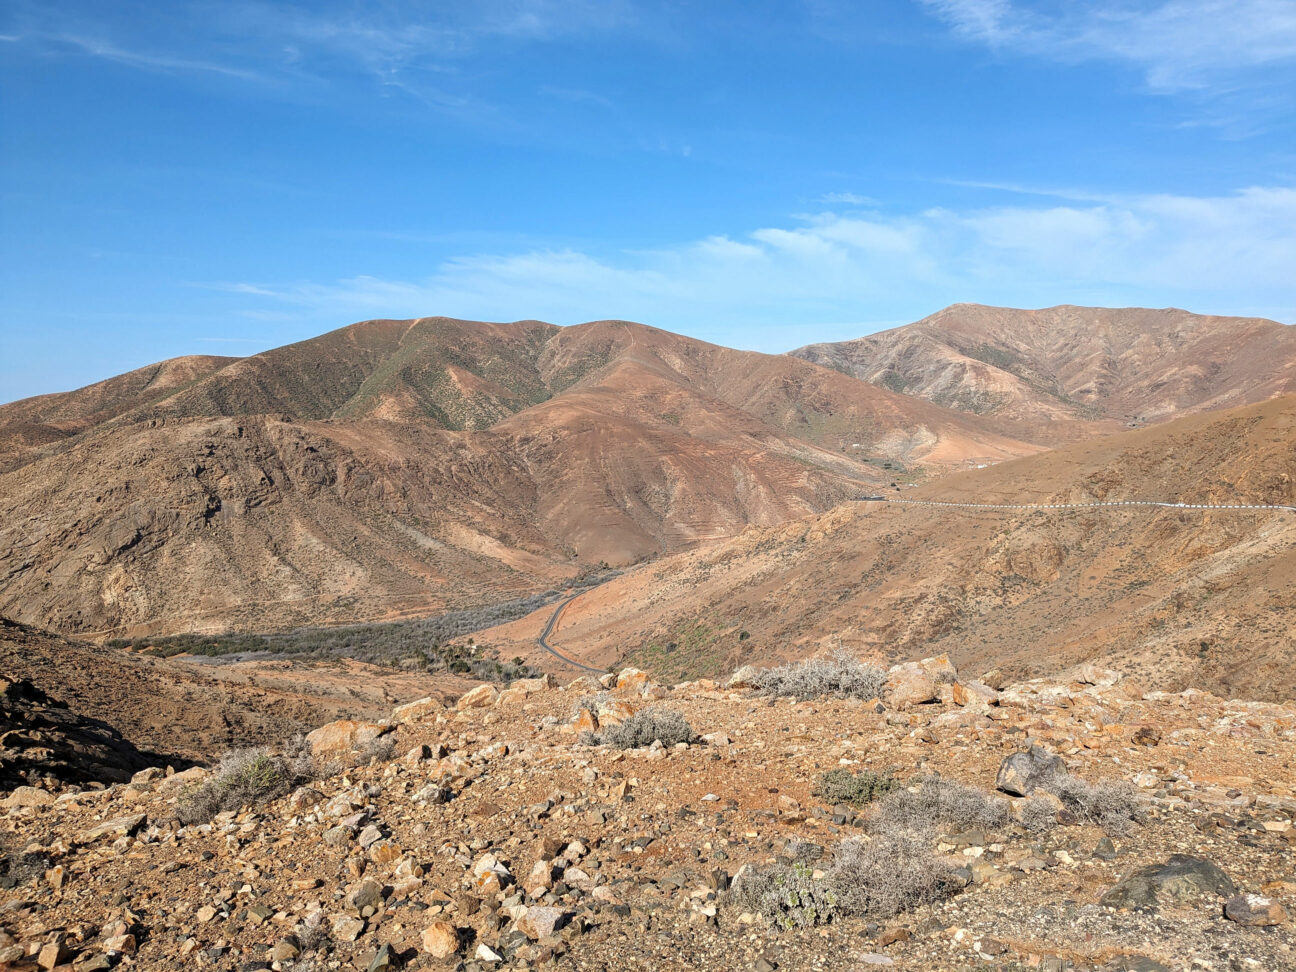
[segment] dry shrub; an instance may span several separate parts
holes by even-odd
[[[1031,797],[1021,804],[1018,813],[1019,821],[1026,830],[1037,833],[1041,833],[1052,829],[1057,823],[1055,805],[1050,801],[1040,797]]]
[[[829,697],[843,697],[869,699],[879,696],[887,675],[882,669],[862,663],[847,652],[840,650],[828,658],[814,658],[759,671],[753,676],[752,683],[756,689],[764,694],[775,696],[790,696],[803,701]]]
[[[880,834],[908,834],[927,836],[939,832],[957,832],[975,829],[994,829],[1005,823],[1009,816],[1009,807],[1005,801],[979,790],[934,775],[921,780],[915,789],[898,789],[882,799],[869,823],[872,830]]]
[[[865,916],[884,919],[928,902],[950,895],[960,886],[951,866],[938,860],[921,842],[907,838],[885,835],[866,840],[846,839],[836,847],[832,864],[817,875],[807,863],[779,864],[764,868],[747,867],[738,877],[731,892],[733,902],[744,910],[760,914],[777,927],[787,929],[824,924],[839,916]]]
[[[1059,776],[1046,783],[1044,788],[1058,797],[1065,808],[1083,822],[1097,825],[1107,832],[1117,834],[1125,833],[1142,817],[1137,790],[1127,782],[1107,782],[1091,784],[1077,777]]]
[[[580,741],[592,745],[606,744],[619,749],[634,749],[652,745],[654,741],[659,741],[665,746],[672,746],[678,743],[693,741],[696,737],[694,730],[679,712],[667,709],[651,708],[638,711],[621,723],[596,733],[582,733]]]
[[[192,824],[207,822],[218,813],[270,801],[315,778],[315,769],[308,744],[301,735],[287,745],[281,754],[264,747],[234,751],[223,757],[217,770],[198,787],[183,797],[177,812],[182,822]]]
[[[885,918],[952,894],[961,884],[954,876],[952,866],[936,858],[924,843],[892,835],[879,835],[868,841],[855,839],[844,841],[837,847],[835,863],[825,878],[834,886],[842,913]]]

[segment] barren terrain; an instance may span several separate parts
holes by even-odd
[[[941,650],[960,664],[1001,668],[1016,676],[1054,672],[1081,661],[1100,659],[1158,687],[1176,689],[1194,685],[1244,697],[1291,698],[1296,679],[1291,660],[1296,619],[1296,515],[1289,511],[1186,511],[1136,508],[1064,511],[950,509],[857,501],[774,529],[750,529],[734,540],[635,569],[567,606],[551,642],[573,657],[594,665],[634,664],[677,676],[715,675],[745,661],[803,656],[839,643],[855,653],[892,660]],[[899,495],[911,499],[1017,504],[1133,499],[1212,503],[1296,504],[1296,396],[1091,440],[1022,460],[950,475]],[[542,613],[485,634],[508,654],[525,650],[548,615]]]

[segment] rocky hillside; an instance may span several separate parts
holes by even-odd
[[[382,722],[334,722],[311,733],[308,750],[241,754],[214,770],[147,769],[124,785],[15,789],[5,800],[0,960],[13,969],[333,969],[624,969],[803,970],[818,969],[1145,970],[1227,969],[1241,956],[1258,969],[1289,968],[1296,953],[1294,847],[1296,712],[1290,706],[1228,702],[1201,692],[1158,694],[1104,670],[1077,670],[1073,678],[993,688],[932,658],[885,674],[853,669],[849,697],[779,698],[745,686],[768,677],[752,671],[730,681],[658,686],[633,670],[556,689],[550,679],[474,689],[448,707],[430,699],[397,708]],[[867,682],[882,698],[858,697]]]
[[[791,358],[731,351],[638,325],[605,322],[564,329],[532,322],[490,325],[439,319],[369,322],[229,364],[160,390],[160,379],[123,381],[0,409],[0,427],[46,422],[55,441],[11,452],[0,464],[0,613],[68,633],[103,635],[276,628],[425,614],[543,591],[601,563],[626,564],[823,510],[898,476],[893,464],[929,463],[935,469],[1038,451],[995,432],[991,423],[915,401]],[[66,426],[73,414],[94,416],[98,425]]]
[[[835,643],[891,661],[941,650],[960,664],[1001,668],[1018,678],[1051,673],[1095,658],[1163,688],[1208,687],[1222,694],[1288,700],[1296,690],[1290,631],[1296,630],[1296,513],[1112,508],[1084,510],[967,509],[885,503],[849,503],[822,515],[764,530],[750,529],[732,541],[642,567],[583,595],[566,608],[550,641],[570,656],[597,665],[634,664],[677,677],[718,674],[746,661],[796,657]],[[1021,460],[947,476],[922,487],[889,495],[907,500],[996,504],[1063,503],[1146,499],[1193,503],[1296,504],[1296,396],[1091,440]],[[545,614],[495,630],[506,654],[528,651]]]
[[[1175,309],[1116,309],[1063,306],[1029,311],[959,303],[913,324],[850,341],[809,345],[791,353],[890,389],[963,411],[1015,421],[1019,430],[1056,442],[1077,438],[1112,424],[1138,425],[1207,410],[1236,407],[1296,391],[1296,328],[1261,319],[1202,316]]]

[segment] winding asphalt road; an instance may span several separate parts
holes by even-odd
[[[553,648],[547,641],[553,630],[563,610],[586,591],[582,589],[561,602],[550,617],[544,629],[537,639],[539,646],[556,658],[579,669],[596,674],[605,674],[605,670],[585,664],[565,656]]]
[[[886,498],[885,503],[941,507],[1007,510],[1055,510],[1146,507],[1193,510],[1244,511],[1281,511],[1296,512],[1296,506],[1225,504],[1193,504],[1150,501],[1124,501],[1081,503],[1041,504],[991,504],[912,500],[895,498]]]

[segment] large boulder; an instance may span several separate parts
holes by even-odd
[[[1113,886],[1100,900],[1106,907],[1151,910],[1161,906],[1179,906],[1192,904],[1209,897],[1233,897],[1237,892],[1232,881],[1218,866],[1202,858],[1181,854],[1174,854],[1165,863],[1149,865],[1132,873]]]
[[[378,723],[354,720],[339,720],[320,727],[307,734],[306,741],[315,756],[356,751],[392,730],[391,726]]]
[[[498,691],[492,684],[486,683],[472,689],[459,698],[456,707],[459,711],[475,708],[484,708],[492,705],[497,701]]]
[[[1012,754],[1003,761],[997,775],[996,786],[1000,791],[1016,796],[1026,796],[1056,777],[1067,775],[1063,759],[1033,745],[1029,750]]]
[[[619,695],[636,696],[641,695],[649,683],[649,677],[646,672],[632,668],[628,668],[621,671],[617,677],[615,690]]]
[[[913,705],[935,701],[940,693],[937,679],[923,669],[920,663],[906,663],[892,667],[889,671],[883,689],[884,696],[895,709],[906,709]]]
[[[392,720],[399,723],[422,722],[444,710],[445,706],[439,699],[429,696],[395,707],[392,712]]]

